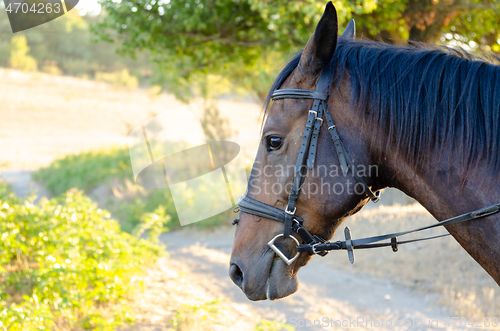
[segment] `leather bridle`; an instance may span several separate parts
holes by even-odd
[[[284,223],[283,233],[276,235],[267,245],[290,266],[297,259],[301,252],[323,256],[331,250],[347,250],[350,262],[354,264],[354,257],[353,248],[361,249],[391,246],[395,253],[398,249],[398,245],[413,242],[437,238],[449,235],[449,233],[437,236],[397,242],[397,237],[411,233],[433,228],[485,217],[500,211],[500,204],[495,205],[449,219],[438,223],[408,231],[354,240],[351,237],[350,229],[346,227],[344,231],[346,241],[328,242],[319,236],[309,233],[303,225],[304,220],[296,214],[296,203],[308,169],[312,169],[315,162],[319,133],[325,116],[330,134],[344,175],[350,171],[357,183],[363,188],[363,192],[374,202],[379,202],[379,192],[373,192],[364,180],[358,173],[357,169],[352,160],[346,152],[327,106],[329,82],[331,78],[331,71],[334,66],[330,65],[328,69],[324,69],[318,80],[316,91],[300,89],[278,89],[273,92],[271,97],[273,101],[287,98],[298,99],[314,99],[313,107],[309,110],[301,145],[295,166],[293,183],[285,210],[257,201],[245,195],[240,198],[237,210],[250,214]],[[288,258],[274,243],[280,237],[293,239],[297,244],[297,254],[292,258]],[[291,234],[292,230],[303,240],[302,244]],[[390,239],[390,242],[379,243],[380,241]]]

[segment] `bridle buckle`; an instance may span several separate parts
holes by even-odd
[[[295,206],[293,211],[289,211],[288,209],[288,205],[285,209],[285,212],[290,215],[295,215],[296,209],[296,208]]]
[[[316,251],[316,247],[322,243],[316,243],[314,244],[313,244],[311,248],[312,248],[313,255],[314,254],[318,254],[320,253]]]

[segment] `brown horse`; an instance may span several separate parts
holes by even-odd
[[[345,148],[357,167],[360,175],[372,191],[376,192],[387,187],[395,187],[418,201],[439,221],[500,202],[500,71],[500,66],[474,60],[465,52],[434,47],[429,49],[419,46],[392,46],[380,43],[355,40],[353,23],[338,39],[337,12],[329,2],[315,31],[302,52],[296,55],[279,75],[269,93],[267,105],[275,89],[293,89],[315,90],[320,75],[328,68],[333,68],[329,87],[328,108]],[[246,196],[285,211],[294,176],[294,166],[298,156],[308,112],[314,104],[312,99],[287,98],[274,101],[266,111],[267,115],[258,152],[252,171]],[[274,254],[267,243],[283,231],[283,223],[240,211],[230,265],[230,276],[250,300],[277,299],[293,294],[298,288],[297,272],[312,256],[303,252],[290,266]],[[326,125],[322,125],[317,146],[316,163],[307,172],[296,205],[297,215],[304,219],[303,225],[311,233],[329,240],[344,219],[360,210],[369,200],[350,172],[344,175]],[[500,216],[496,214],[477,221],[451,225],[446,228],[470,255],[500,284]],[[275,243],[286,256],[294,256],[297,242],[280,237]]]

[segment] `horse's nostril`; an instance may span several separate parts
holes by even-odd
[[[240,268],[235,264],[231,264],[229,271],[229,273],[230,277],[235,284],[239,287],[241,288],[243,283],[243,274]]]

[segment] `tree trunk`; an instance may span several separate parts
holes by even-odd
[[[414,41],[427,43],[431,43],[433,44],[438,42],[441,36],[442,23],[436,22],[428,26],[423,30],[420,29],[415,26],[412,26],[409,33],[409,40]]]

